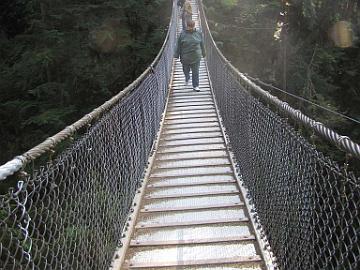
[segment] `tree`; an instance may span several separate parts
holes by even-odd
[[[360,101],[360,51],[357,39],[360,14],[358,2],[354,0],[336,1],[312,0],[274,0],[270,1],[260,0],[245,0],[231,1],[232,9],[227,8],[228,1],[220,1],[210,0],[206,3],[211,30],[216,40],[227,57],[239,70],[250,75],[312,101],[330,109],[360,120],[360,109],[358,105]],[[288,96],[275,91],[273,93],[310,116],[343,134],[350,136],[354,140],[360,143],[360,128],[358,124]],[[334,153],[332,148],[327,154],[335,154],[338,160],[343,161],[345,155],[341,152]],[[319,143],[319,147],[326,151],[327,147]]]
[[[117,0],[46,0],[5,0],[0,3],[1,21],[3,36],[0,40],[0,95],[0,162],[3,163],[15,156],[31,148],[78,119],[113,96],[136,78],[154,58],[161,46],[170,16],[170,1],[163,0],[151,1]],[[136,14],[136,22],[129,19],[132,14]]]

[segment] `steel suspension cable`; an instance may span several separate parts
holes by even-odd
[[[335,111],[323,106],[316,103],[305,98],[288,92],[271,84],[263,82],[258,78],[251,77],[250,75],[246,74],[245,76],[249,78],[253,81],[270,88],[281,92],[294,98],[302,101],[312,105],[326,111],[341,117],[345,119],[349,120],[355,123],[360,124],[360,121],[358,120],[343,114]]]

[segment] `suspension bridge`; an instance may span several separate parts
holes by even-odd
[[[222,54],[212,38],[201,1],[192,0],[193,19],[204,34],[207,56],[200,64],[200,92],[195,92],[185,82],[180,62],[173,57],[176,38],[181,30],[179,11],[174,0],[171,20],[165,41],[157,57],[141,76],[116,96],[75,123],[27,152],[0,167],[0,184],[9,190],[0,196],[0,269],[7,269],[254,269],[360,269],[360,219],[358,207],[360,201],[359,180],[348,170],[322,154],[294,129],[293,122],[308,128],[320,137],[356,158],[360,158],[360,146],[347,137],[340,135],[266,92],[234,67]],[[64,148],[58,155],[43,166],[37,166],[38,159]]]

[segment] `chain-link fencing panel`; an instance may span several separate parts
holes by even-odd
[[[360,214],[359,210],[360,200],[360,181],[343,166],[339,166],[314,148],[310,143],[295,130],[282,112],[259,100],[249,87],[245,88],[238,74],[234,72],[216,46],[211,36],[202,9],[201,16],[207,52],[207,61],[217,105],[233,152],[237,161],[238,171],[249,192],[249,197],[254,208],[256,221],[260,224],[275,256],[278,269],[287,270],[334,269],[338,270],[353,269],[360,269]]]
[[[91,126],[85,134],[75,141],[53,161],[35,171],[23,181],[18,181],[15,188],[10,188],[8,192],[0,195],[0,269],[108,269],[113,255],[117,247],[121,246],[121,235],[129,213],[134,195],[140,187],[151,149],[159,127],[167,96],[176,34],[176,21],[177,15],[173,14],[167,41],[157,62],[136,87]],[[0,184],[6,184],[6,178]],[[174,4],[173,13],[177,12]]]

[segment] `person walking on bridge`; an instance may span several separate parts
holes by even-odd
[[[186,0],[183,2],[182,11],[182,22],[183,30],[185,30],[187,26],[187,24],[191,19],[192,21],[192,7],[190,2],[188,1],[190,0]]]
[[[185,0],[178,0],[177,3],[177,7],[178,5],[181,9],[183,7]]]
[[[185,76],[185,83],[187,86],[190,78],[190,69],[192,73],[192,84],[194,91],[200,91],[199,86],[199,70],[201,57],[205,57],[206,54],[205,51],[202,33],[195,28],[195,22],[192,20],[190,20],[187,25],[187,29],[182,31],[177,41],[177,43],[174,57],[178,59],[179,57],[183,67],[183,71]]]

